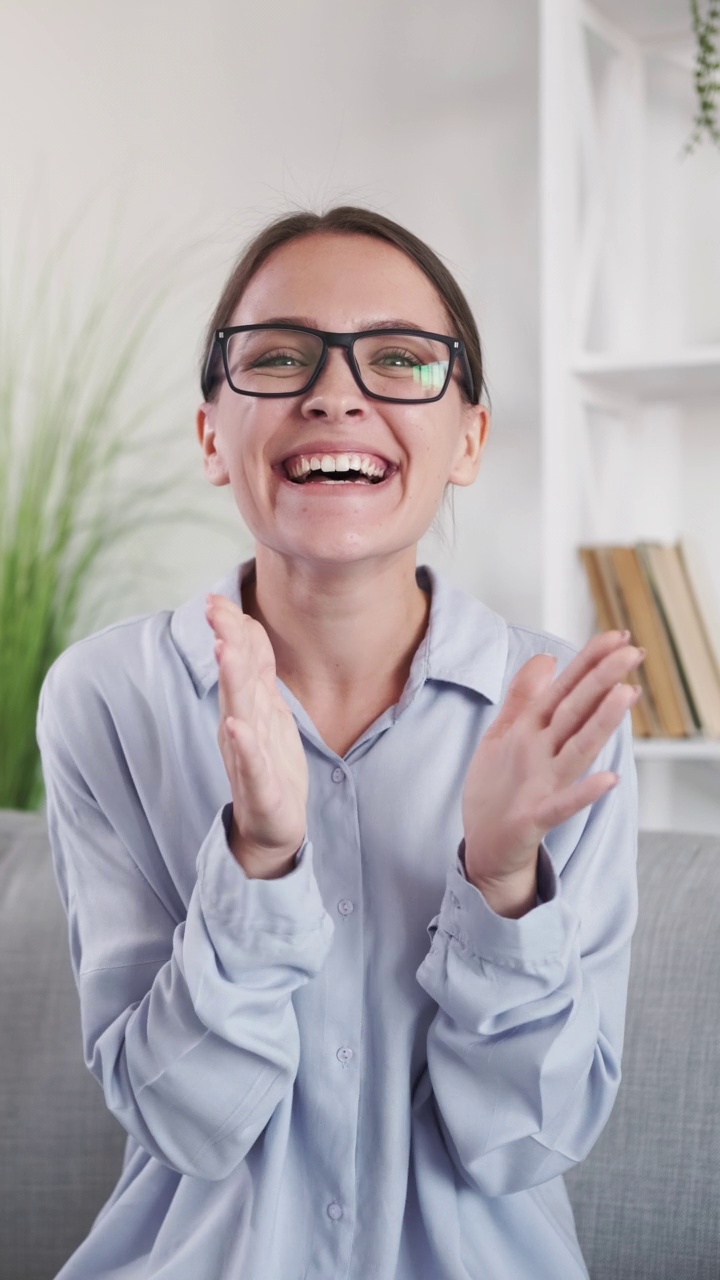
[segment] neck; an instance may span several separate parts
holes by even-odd
[[[278,675],[305,706],[343,708],[387,698],[396,701],[405,685],[413,656],[427,629],[432,597],[418,586],[415,575],[415,546],[381,560],[326,566],[289,559],[257,543],[255,571],[242,586],[243,609],[264,626],[274,650]]]

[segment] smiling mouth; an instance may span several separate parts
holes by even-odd
[[[333,487],[348,486],[377,487],[385,484],[397,473],[398,467],[389,466],[384,475],[370,477],[357,470],[352,470],[341,472],[326,472],[316,469],[298,477],[289,477],[282,463],[278,469],[282,479],[296,487],[306,487],[315,488],[321,486]]]
[[[382,484],[386,477],[375,477],[371,478],[360,474],[349,476],[338,473],[311,473],[306,476],[297,478],[287,477],[291,483],[300,486],[306,486],[316,484],[336,484],[374,485]]]

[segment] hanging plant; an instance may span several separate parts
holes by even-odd
[[[718,123],[718,94],[720,90],[720,80],[717,73],[720,69],[720,58],[718,54],[718,34],[720,27],[720,0],[709,0],[706,17],[701,12],[700,0],[690,0],[693,28],[696,41],[696,56],[694,77],[698,108],[694,123],[693,133],[685,148],[686,153],[691,153],[702,139],[705,132],[720,149],[720,127]]]

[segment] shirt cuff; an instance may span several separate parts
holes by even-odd
[[[537,890],[534,907],[538,906],[553,899],[558,891],[558,883],[554,867],[546,846],[543,840],[539,847],[539,852],[537,872]],[[466,843],[464,837],[460,844],[457,855],[458,868],[463,878],[470,883],[465,864],[465,857]]]
[[[203,913],[238,932],[269,933],[279,935],[316,930],[321,924],[326,914],[313,868],[313,849],[307,835],[296,855],[292,869],[283,876],[273,879],[249,878],[232,853],[229,844],[232,819],[232,802],[218,811],[197,858],[198,881]]]
[[[438,927],[458,941],[462,950],[484,961],[514,967],[533,966],[554,958],[567,957],[579,926],[579,917],[573,908],[562,898],[559,881],[545,843],[540,844],[538,864],[538,905],[517,919],[498,915],[489,905],[481,892],[467,877],[464,858],[466,842],[462,839],[454,865],[448,870],[446,888],[439,914],[428,927],[431,938]]]

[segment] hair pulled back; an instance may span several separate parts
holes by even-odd
[[[228,324],[254,275],[275,249],[299,237],[320,233],[360,234],[377,237],[399,248],[415,261],[435,288],[446,308],[455,335],[463,340],[475,386],[475,394],[472,399],[462,379],[459,384],[462,396],[467,402],[478,403],[485,389],[481,344],[477,326],[466,298],[452,275],[435,252],[414,234],[399,224],[376,212],[357,206],[336,206],[323,214],[303,211],[281,216],[267,226],[248,244],[232,270],[206,330],[200,366],[201,387],[205,400],[213,399],[219,384],[219,366],[215,364],[219,352],[213,352],[215,332]]]

